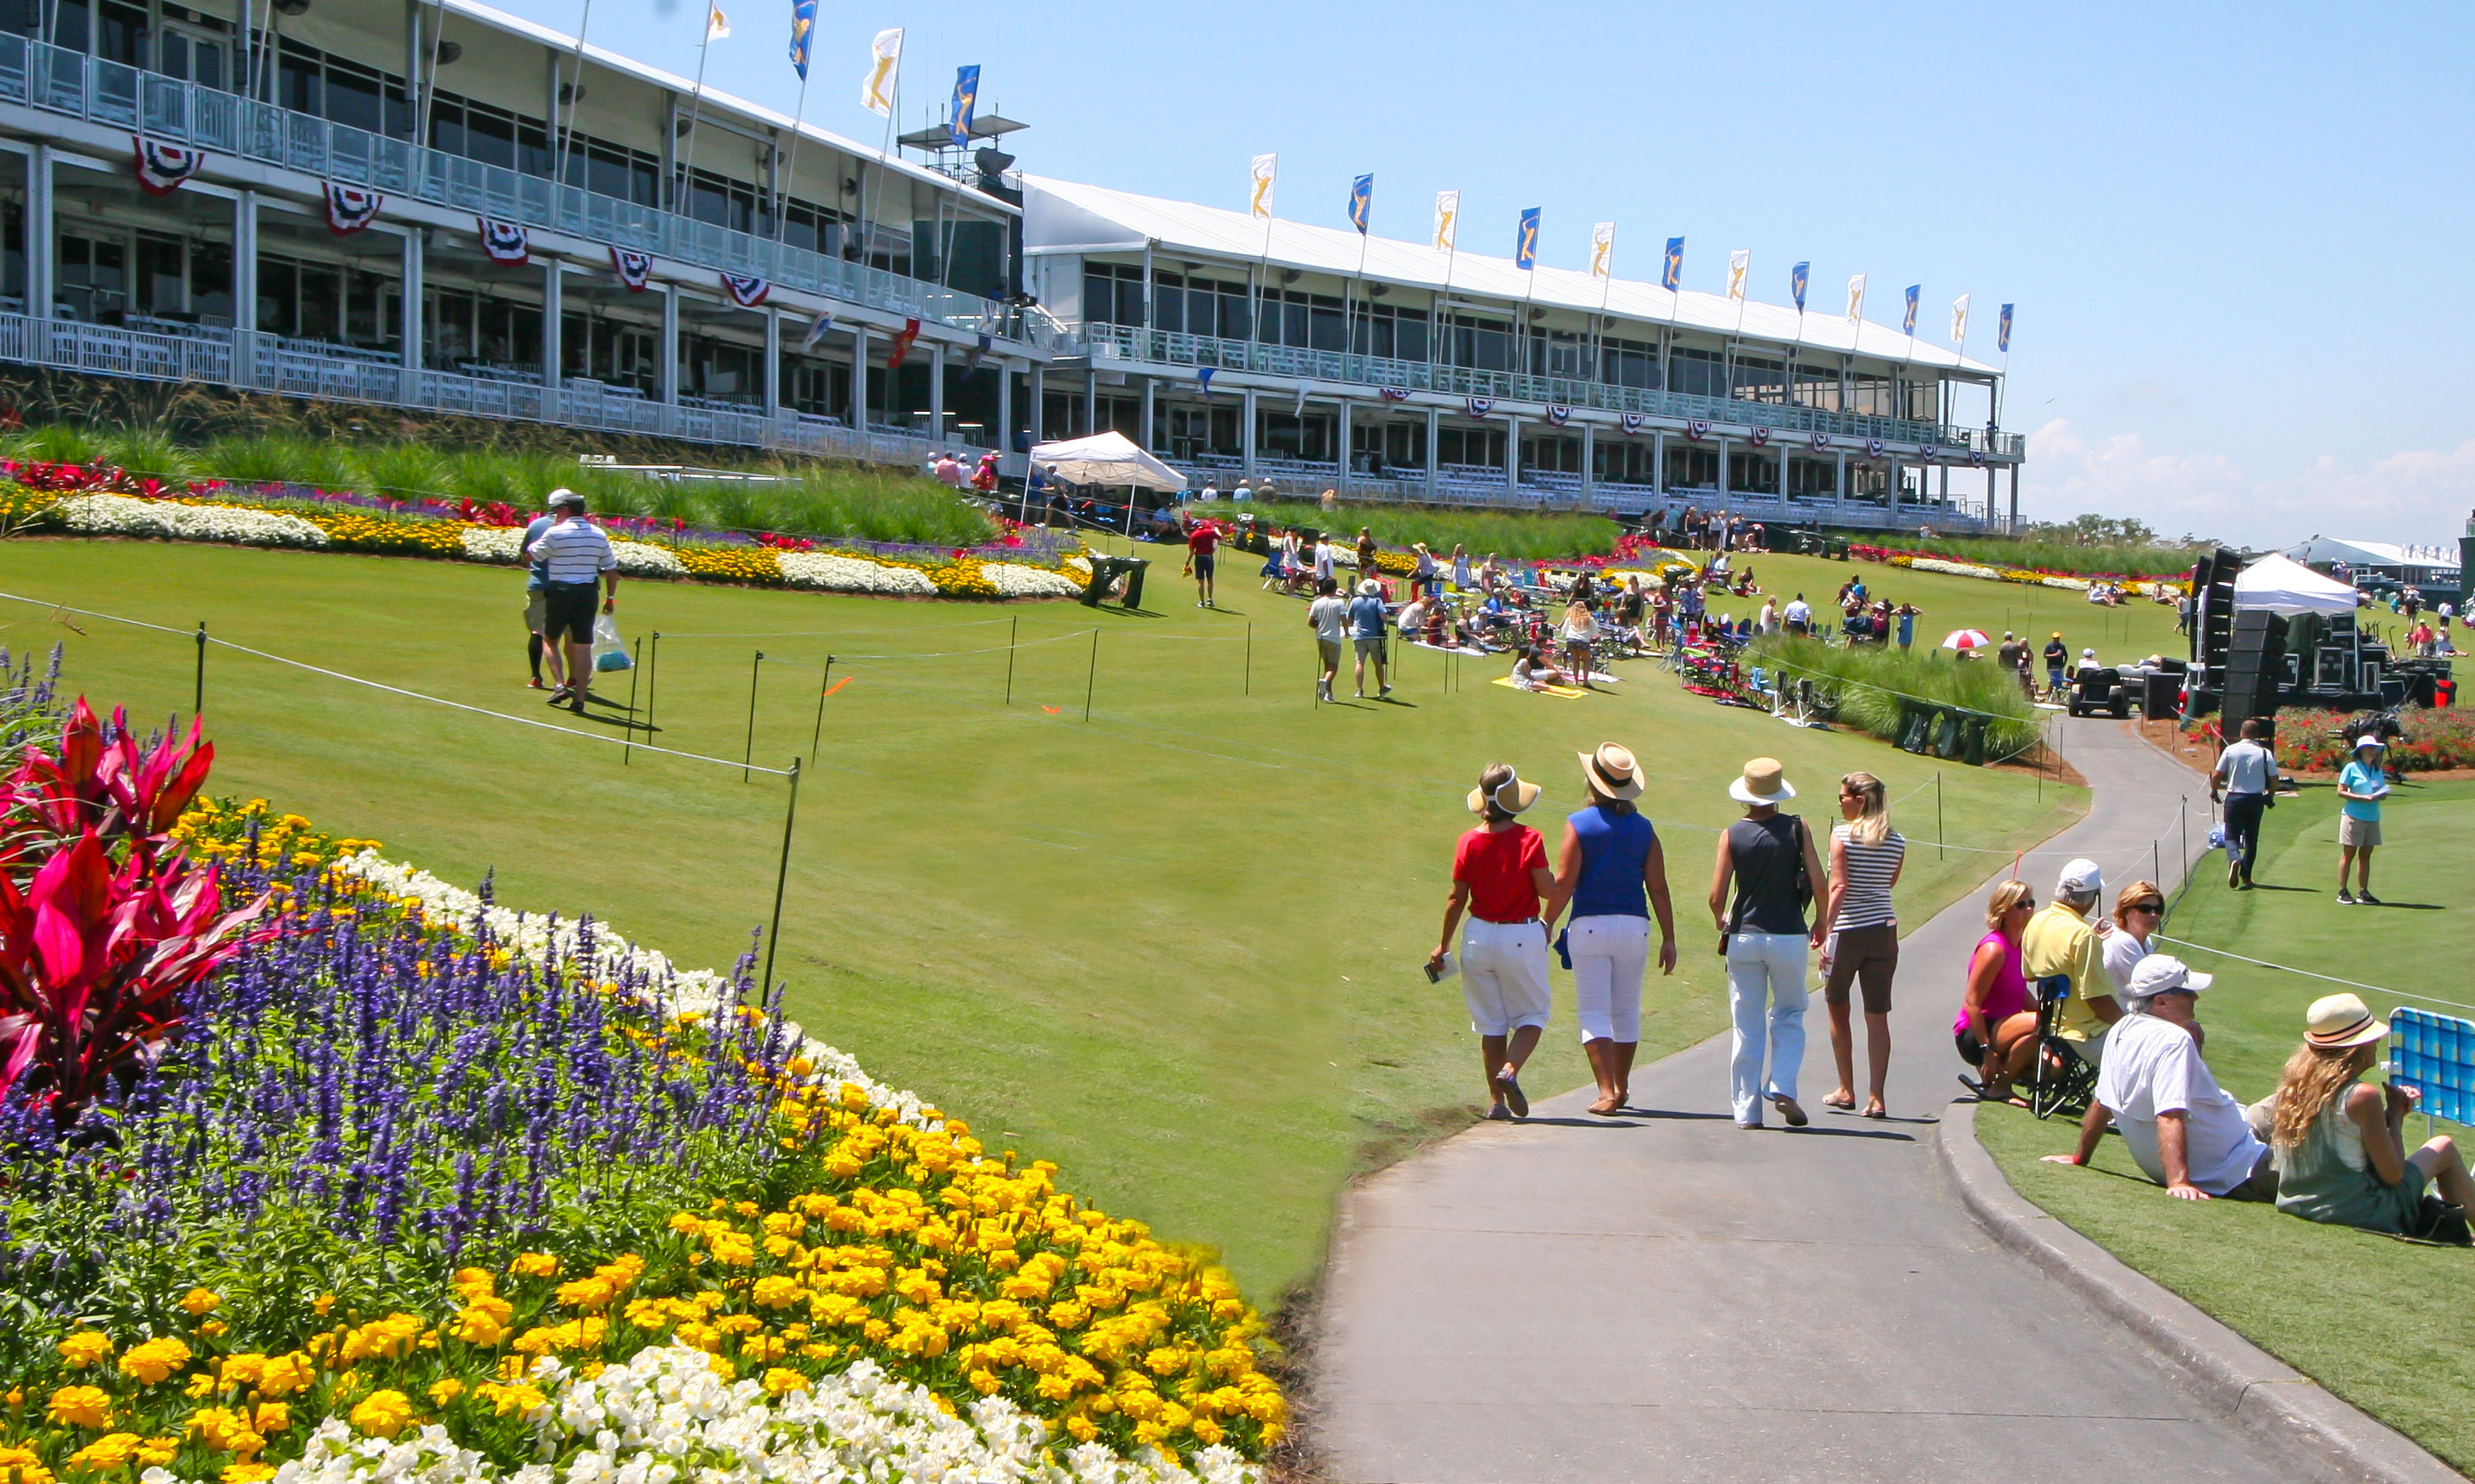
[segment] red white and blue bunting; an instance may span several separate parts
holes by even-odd
[[[613,245],[610,250],[614,272],[625,286],[632,292],[644,292],[648,288],[652,259],[649,254],[622,248]]]
[[[1921,462],[1928,464],[1936,462],[1940,457],[1943,451],[1939,446],[1928,444],[1920,445],[1918,455]]]
[[[1546,421],[1551,426],[1559,427],[1566,426],[1572,416],[1572,409],[1569,405],[1550,403],[1546,408]]]
[[[156,196],[167,195],[197,174],[207,157],[203,151],[191,146],[150,141],[133,134],[135,177],[142,189]]]
[[[477,227],[480,244],[486,255],[492,262],[505,266],[523,265],[529,261],[529,231],[521,225],[477,216]]]
[[[1970,463],[1973,468],[1983,468],[1986,464],[1986,453],[1980,450],[1972,450],[1970,453]]]
[[[1468,415],[1474,418],[1484,418],[1490,415],[1496,403],[1493,398],[1474,395],[1466,397],[1466,404]]]
[[[1763,426],[1754,426],[1750,429],[1749,442],[1755,448],[1766,447],[1771,440],[1773,430]]]
[[[1387,402],[1404,402],[1411,396],[1409,389],[1385,386],[1379,389],[1382,400]]]
[[[1684,430],[1688,439],[1698,442],[1707,437],[1710,431],[1711,425],[1705,420],[1694,419],[1687,422]]]
[[[1826,432],[1816,431],[1810,435],[1810,446],[1815,452],[1826,452],[1832,448],[1831,436]]]
[[[722,272],[718,277],[734,304],[743,308],[755,308],[762,304],[770,294],[770,281],[760,277],[744,276]]]
[[[1647,415],[1638,413],[1623,413],[1621,417],[1621,427],[1627,435],[1639,434],[1647,425]]]
[[[365,229],[378,216],[384,199],[380,193],[330,182],[324,185],[330,228],[336,235],[348,235]]]
[[[1868,457],[1876,459],[1884,457],[1886,453],[1886,442],[1879,438],[1869,439],[1866,448],[1866,452]]]

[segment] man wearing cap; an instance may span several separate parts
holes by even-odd
[[[1483,1065],[1489,1083],[1489,1119],[1500,1121],[1528,1116],[1529,1103],[1516,1078],[1537,1043],[1552,1010],[1547,953],[1551,926],[1540,914],[1541,900],[1556,889],[1540,834],[1517,819],[1539,798],[1540,787],[1521,781],[1509,764],[1489,764],[1467,799],[1468,808],[1483,821],[1458,840],[1439,942],[1427,963],[1431,980],[1446,974],[1454,932],[1467,911],[1460,970],[1473,1031],[1482,1037]]]
[[[2122,1015],[2103,964],[2102,946],[2092,922],[2104,887],[2098,865],[2083,857],[2067,863],[2060,875],[2052,901],[2031,918],[2022,936],[2022,970],[2031,983],[2059,976],[2070,981],[2070,991],[2061,1008],[2057,1034],[2092,1065],[2100,1065],[2108,1031]]]
[[[2241,740],[2221,753],[2212,775],[2212,801],[2218,801],[2222,790],[2224,829],[2228,858],[2228,888],[2250,888],[2258,851],[2259,832],[2264,811],[2273,806],[2272,791],[2276,773],[2275,757],[2261,740],[2269,728],[2264,718],[2252,718],[2242,722]]]
[[[1373,660],[1380,696],[1388,696],[1392,689],[1385,680],[1385,636],[1387,614],[1380,582],[1370,576],[1358,585],[1358,596],[1348,603],[1348,615],[1356,655],[1356,697],[1363,699],[1367,664]]]
[[[2048,643],[2042,651],[2048,677],[2047,693],[2049,697],[2059,698],[2064,688],[2064,677],[2069,652],[2061,631],[2053,631]]]
[[[542,671],[546,655],[553,684],[563,690],[567,683],[562,646],[545,640],[547,570],[535,549],[535,543],[557,520],[555,508],[546,500],[545,513],[534,518],[527,526],[520,544],[520,558],[527,566],[527,594],[526,620],[528,636],[529,689],[544,689]]]
[[[2340,905],[2381,905],[2368,889],[2372,852],[2382,842],[2381,803],[2389,790],[2383,760],[2387,745],[2378,736],[2366,733],[2355,742],[2350,761],[2341,771],[2337,789],[2342,801],[2339,839],[2341,852],[2338,897]],[[2347,886],[2350,868],[2356,874],[2356,889],[2350,894]]]
[[[2136,1163],[2176,1198],[2195,1201],[2223,1197],[2268,1202],[2276,1197],[2276,1174],[2269,1150],[2255,1134],[2243,1106],[2222,1090],[2202,1058],[2196,1024],[2196,996],[2214,981],[2170,956],[2151,954],[2134,971],[2129,991],[2130,1011],[2116,1024],[2075,1154],[2045,1156],[2047,1161],[2085,1167],[2093,1156],[2110,1116]]]
[[[597,594],[607,588],[600,611],[612,612],[618,583],[615,554],[606,535],[585,518],[586,502],[581,495],[563,489],[552,492],[550,502],[560,518],[531,545],[536,558],[544,567],[546,579],[546,641],[566,645],[569,682],[551,694],[551,705],[566,703],[576,714],[583,715],[593,674],[591,654]]]
[[[1186,572],[1197,582],[1198,607],[1210,608],[1214,606],[1213,582],[1217,547],[1223,537],[1219,527],[1209,518],[1196,523],[1186,538],[1188,550]]]

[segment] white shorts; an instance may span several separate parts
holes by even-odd
[[[1543,923],[1535,920],[1511,924],[1498,924],[1471,918],[1463,929],[1461,980],[1474,1032],[1483,1036],[1502,1036],[1521,1027],[1544,1027],[1550,1018],[1551,1003],[1547,936]]]
[[[1571,957],[1577,1012],[1582,1041],[1605,1039],[1630,1044],[1640,1040],[1640,1002],[1649,954],[1650,922],[1647,917],[1595,914],[1572,919],[1567,930],[1567,949]]]

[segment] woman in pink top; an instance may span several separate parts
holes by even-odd
[[[2036,1048],[2037,1017],[2029,999],[2022,964],[2021,937],[2036,905],[2028,885],[2017,880],[2000,883],[1990,898],[1986,914],[1989,930],[1976,946],[1970,967],[1964,1003],[1953,1028],[1958,1054],[1980,1073],[1979,1096],[1986,1100],[2011,1100],[2013,1081],[2028,1072]]]

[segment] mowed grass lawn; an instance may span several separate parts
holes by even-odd
[[[2138,1173],[2119,1139],[2107,1138],[2093,1170],[2041,1164],[2038,1156],[2069,1150],[2074,1130],[2062,1118],[2042,1125],[2019,1110],[1987,1107],[1978,1120],[1985,1141],[2021,1193],[2308,1375],[2465,1471],[2475,1471],[2475,1411],[2468,1407],[2468,1377],[2475,1375],[2475,1253],[2405,1244],[2383,1236],[2308,1223],[2253,1204],[2174,1202]],[[2401,784],[2383,812],[2386,843],[2375,856],[2374,890],[2389,906],[2343,908],[2335,903],[2337,799],[2329,787],[2310,788],[2267,815],[2256,891],[2227,891],[2220,856],[2211,856],[2165,932],[2171,937],[2390,989],[2364,996],[2377,1012],[2407,1003],[2475,1017],[2466,937],[2475,891],[2463,863],[2465,841],[2475,837],[2475,783]],[[2225,1087],[2246,1103],[2267,1095],[2300,1038],[2307,1005],[2344,986],[2236,961],[2193,946],[2171,950],[2218,976],[2199,1003],[2209,1062]],[[2410,1149],[2430,1136],[2420,1115],[2408,1124]],[[2468,1145],[2468,1131],[2441,1121],[2436,1128]]]
[[[1060,1163],[1066,1187],[1151,1223],[1166,1238],[1219,1246],[1249,1291],[1268,1301],[1319,1263],[1334,1195],[1370,1146],[1451,1126],[1477,1108],[1476,1055],[1456,986],[1431,987],[1416,968],[1433,943],[1466,791],[1486,761],[1507,759],[1549,791],[1535,817],[1552,834],[1581,796],[1575,754],[1609,738],[1634,746],[1657,780],[1644,803],[1670,841],[1684,968],[1650,993],[1649,1053],[1672,1051],[1722,1027],[1722,978],[1703,912],[1715,828],[1736,814],[1723,789],[1746,755],[1776,753],[1819,810],[1835,774],[1862,766],[1885,776],[1912,839],[1930,838],[1936,766],[1858,736],[1803,731],[1685,695],[1664,672],[1637,664],[1618,693],[1568,701],[1509,692],[1473,663],[1449,692],[1444,656],[1410,650],[1395,704],[1313,706],[1305,608],[1232,574],[1221,611],[1198,611],[1169,567],[1145,617],[1056,604],[922,603],[641,582],[623,586],[619,617],[631,639],[661,630],[657,719],[663,744],[737,760],[746,744],[752,655],[765,650],[752,749],[761,764],[809,754],[824,658],[842,657],[798,808],[779,971],[796,1018],[896,1084],[915,1087],[1006,1147]],[[207,678],[218,792],[265,797],[462,883],[492,873],[503,903],[597,916],[688,965],[727,965],[769,913],[786,799],[782,780],[642,752],[452,710],[216,649]],[[10,542],[5,591],[188,629],[467,704],[564,723],[524,686],[521,578],[508,571],[399,559],[117,542]],[[0,642],[21,650],[65,640],[72,687],[151,723],[189,707],[194,648],[188,638],[1,604]],[[2031,843],[2084,808],[2084,795],[2022,776],[1954,768],[1940,789],[1950,839],[1998,850]],[[1917,917],[1981,877],[1988,856],[1917,850],[1900,891]],[[1543,1093],[1587,1081],[1565,1002],[1530,1081]],[[1012,706],[1004,704],[1008,634],[1019,624]],[[1100,633],[1091,721],[1082,719],[1095,628]]]

